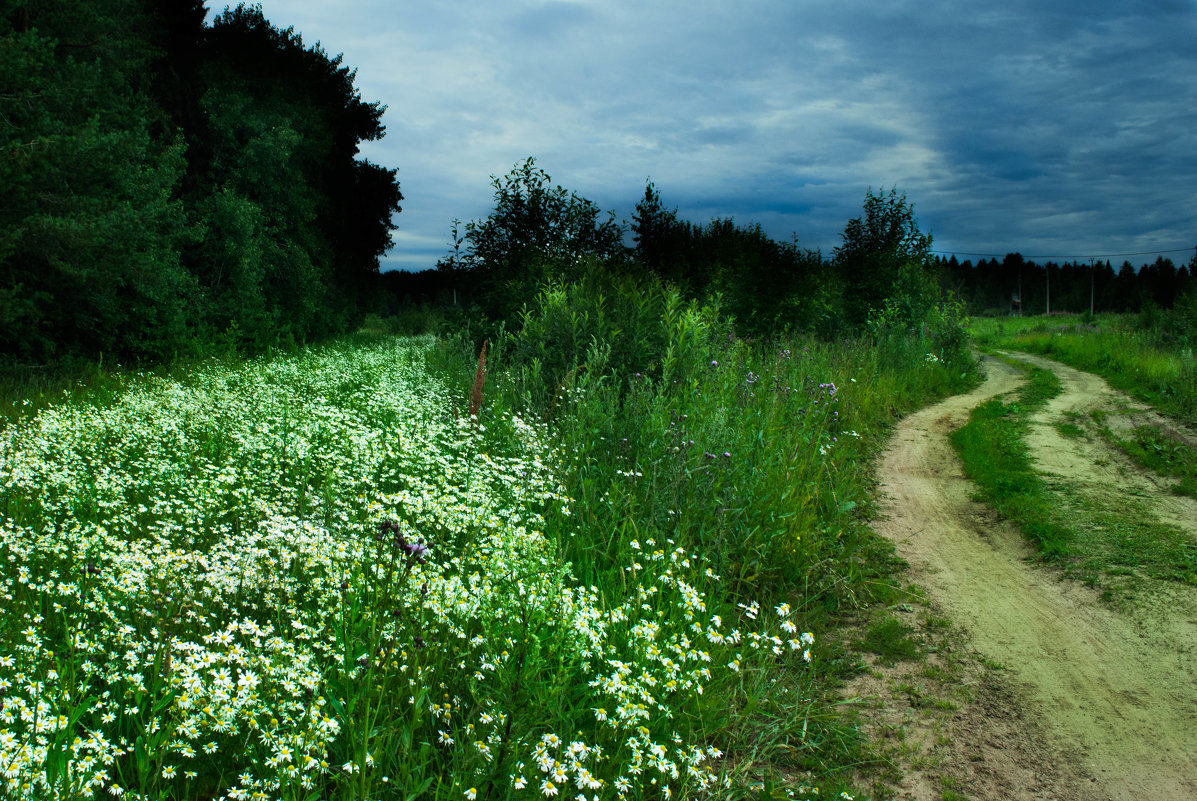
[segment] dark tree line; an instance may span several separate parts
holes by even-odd
[[[1147,307],[1170,309],[1197,286],[1192,273],[1197,266],[1197,256],[1187,265],[1178,268],[1172,260],[1160,255],[1154,262],[1136,267],[1126,260],[1116,270],[1109,261],[1054,263],[1039,264],[1026,260],[1019,253],[1010,253],[1000,261],[995,258],[960,262],[954,257],[938,259],[937,264],[944,281],[966,300],[972,313],[1005,314],[1017,309],[1016,299],[1020,297],[1023,314],[1043,314],[1048,311],[1081,313],[1088,311],[1114,313],[1138,312]]]
[[[898,294],[905,298],[908,322],[939,299],[929,236],[920,232],[911,205],[899,192],[867,192],[862,215],[848,222],[840,245],[831,257],[768,237],[759,224],[739,224],[727,217],[702,224],[680,219],[649,181],[629,223],[619,224],[609,216],[604,219],[595,203],[555,185],[529,158],[502,179],[492,178],[495,204],[489,218],[453,226],[453,250],[431,271],[387,275],[383,281],[394,311],[400,305],[426,303],[456,306],[464,314],[506,324],[509,331],[543,286],[577,281],[585,270],[588,281],[596,264],[613,277],[650,275],[693,299],[718,299],[722,309],[735,319],[737,330],[751,337],[769,336],[786,330],[815,332],[828,336],[860,333]]]
[[[0,14],[0,351],[10,361],[33,364],[72,354],[154,358],[207,349],[214,340],[251,349],[343,331],[358,315],[363,299],[372,295],[401,197],[394,171],[357,158],[358,143],[383,136],[382,107],[359,98],[352,71],[318,47],[307,47],[296,32],[270,26],[258,5],[227,9],[206,26],[204,0],[9,0]]]
[[[634,261],[667,282],[679,286],[692,298],[718,293],[726,310],[735,318],[741,331],[757,336],[787,328],[814,328],[828,312],[827,273],[820,253],[799,248],[797,242],[779,242],[767,236],[759,224],[739,225],[729,218],[716,219],[704,225],[678,219],[677,211],[663,205],[658,191],[650,181],[636,209],[630,226],[635,245],[632,254]]]
[[[717,219],[703,226],[683,220],[663,205],[655,187],[650,182],[629,226],[621,225],[587,199],[556,185],[529,157],[502,179],[493,178],[495,207],[488,218],[453,227],[454,250],[441,260],[435,273],[390,276],[389,288],[408,297],[436,298],[474,307],[488,319],[512,324],[537,291],[551,282],[574,282],[597,261],[612,276],[650,273],[694,298],[717,294],[746,333],[759,333],[790,325],[814,312],[798,308],[813,303],[819,294],[817,283],[824,271],[820,255],[769,238],[758,225],[740,226],[730,219]],[[629,228],[634,245],[624,243]]]
[[[1126,261],[1115,271],[1110,263],[1034,264],[1016,253],[976,263],[934,257],[931,237],[920,230],[912,204],[896,189],[866,192],[860,216],[846,222],[839,246],[828,256],[768,237],[758,225],[718,219],[702,224],[681,219],[649,181],[629,223],[603,219],[596,204],[558,186],[528,158],[503,179],[493,178],[495,205],[489,218],[453,227],[453,249],[432,272],[391,274],[384,283],[393,310],[397,304],[428,302],[475,310],[488,318],[514,325],[520,312],[546,283],[576,281],[583,255],[593,258],[612,274],[650,274],[695,299],[718,298],[741,332],[755,337],[789,329],[831,336],[858,334],[880,320],[914,326],[954,294],[975,314],[1009,314],[1018,296],[1024,313],[1072,311],[1113,312],[1137,312],[1146,307],[1166,309],[1197,295],[1197,283],[1191,279],[1197,260],[1179,269],[1166,257],[1136,268]]]

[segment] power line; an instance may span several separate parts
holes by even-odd
[[[1064,262],[1078,262],[1086,260],[1102,259],[1119,257],[1152,255],[1170,253],[1187,252],[1196,248],[1190,247],[1184,248],[1147,251],[1143,252],[1093,255],[1077,257],[1061,257],[1023,256],[1024,260],[1031,261],[1047,261],[1056,260]],[[933,250],[932,253],[943,255],[954,255],[977,256],[995,258],[1004,258],[1007,254],[979,253],[956,251],[947,251]]]

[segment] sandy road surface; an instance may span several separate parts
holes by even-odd
[[[1021,760],[1051,760],[1049,786],[1001,786],[1002,798],[1197,800],[1197,591],[1173,585],[1164,589],[1163,603],[1125,615],[1104,606],[1093,591],[1028,562],[1031,551],[1014,529],[996,521],[991,511],[970,499],[971,490],[947,436],[966,422],[971,409],[988,398],[1017,388],[1023,373],[993,358],[985,359],[988,380],[973,392],[951,398],[910,416],[899,425],[878,466],[883,501],[876,529],[891,540],[933,602],[968,631],[974,648],[1012,674],[1027,715],[1042,723],[1049,735],[1050,749],[1022,753]],[[1117,464],[1113,458],[1098,458],[1070,440],[1050,440],[1052,414],[1121,402],[1100,379],[1036,357],[1035,364],[1057,371],[1065,389],[1036,419],[1036,434],[1050,439],[1030,444],[1041,468],[1082,483],[1107,481],[1101,462]],[[1010,750],[1018,752],[1017,732],[1002,731]],[[985,789],[978,786],[969,795],[985,799]]]

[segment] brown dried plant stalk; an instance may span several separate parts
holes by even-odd
[[[481,407],[482,399],[482,392],[486,374],[485,365],[488,344],[488,340],[484,340],[480,354],[471,393],[469,404],[469,416],[476,418],[478,415]]]

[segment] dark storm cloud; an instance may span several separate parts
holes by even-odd
[[[356,67],[363,97],[388,104],[388,137],[363,151],[377,162],[399,167],[405,199],[392,265],[429,267],[445,250],[451,220],[484,217],[492,203],[489,180],[531,154],[557,181],[627,218],[650,176],[669,205],[699,223],[718,215],[762,224],[772,236],[831,251],[846,220],[857,215],[866,190],[896,187],[908,196],[939,249],[1066,256],[1180,247],[1197,242],[1197,213],[1191,200],[1197,164],[1197,5],[1192,2],[872,2],[587,2],[412,3],[264,0],[265,12],[276,24],[291,25]]]

